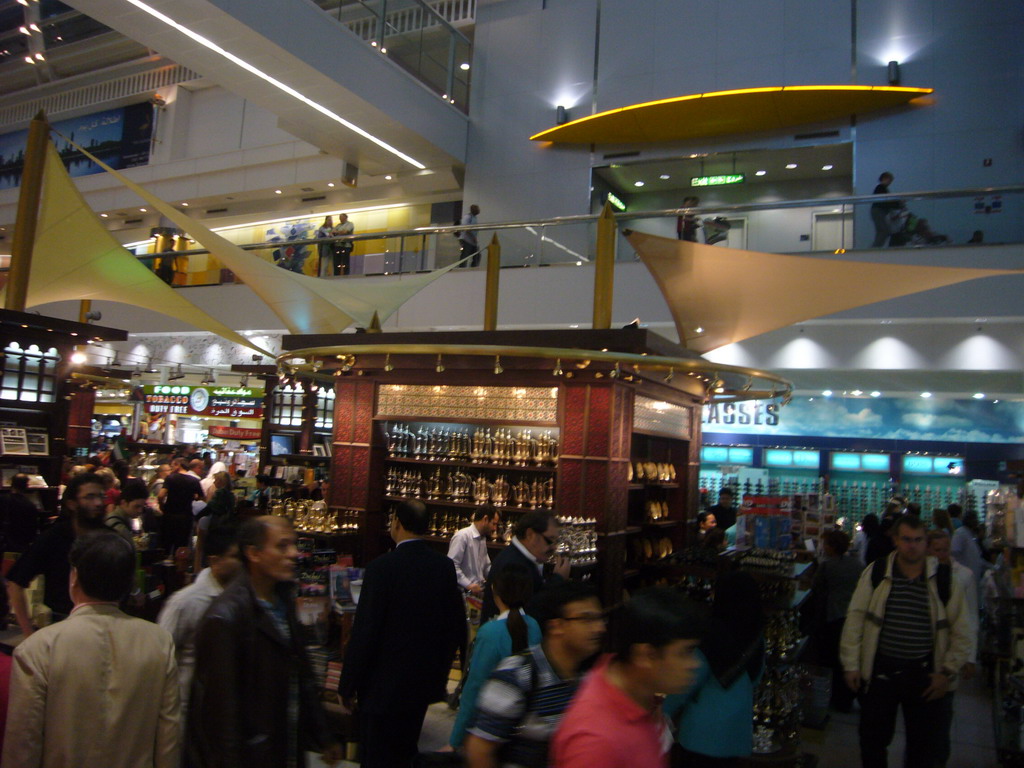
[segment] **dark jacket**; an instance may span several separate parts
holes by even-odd
[[[299,686],[299,765],[303,767],[305,750],[319,751],[333,741],[301,637],[290,583],[279,584],[279,593],[287,608],[292,640],[286,641],[277,630],[272,619],[258,603],[247,574],[243,573],[214,600],[201,622],[196,636],[195,667],[188,716],[186,747],[191,765],[206,768],[279,768],[286,764],[288,736],[286,727],[290,673],[296,673]]]
[[[339,691],[344,699],[357,695],[360,709],[368,714],[386,714],[396,711],[415,710],[445,697],[448,675],[457,648],[466,641],[465,609],[452,561],[422,540],[410,540],[397,546],[395,550],[372,561],[366,569],[351,636],[346,651]]]
[[[524,566],[533,577],[534,596],[546,586],[564,581],[561,576],[545,571],[544,575],[538,570],[536,561],[531,557],[524,555],[515,545],[510,543],[493,561],[490,569],[488,581],[486,585],[481,612],[481,623],[495,617],[499,612],[493,598],[491,585],[497,574],[510,564],[515,563]]]

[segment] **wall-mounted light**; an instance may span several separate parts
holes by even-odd
[[[899,62],[895,60],[888,61],[887,70],[887,74],[888,84],[891,86],[896,86],[900,84],[900,71]]]
[[[568,110],[563,105],[558,105],[556,108],[556,125],[563,125],[569,121]]]

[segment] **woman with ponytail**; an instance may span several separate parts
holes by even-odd
[[[533,618],[525,615],[523,608],[533,595],[533,576],[524,565],[510,564],[492,578],[492,592],[500,614],[482,626],[477,634],[466,679],[461,696],[460,707],[449,742],[451,749],[459,749],[464,741],[467,727],[476,708],[476,699],[483,684],[502,659],[520,653],[541,642],[542,637],[539,625]]]

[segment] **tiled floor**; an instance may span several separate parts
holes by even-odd
[[[954,723],[951,735],[951,755],[946,768],[994,768],[998,765],[994,744],[991,695],[983,680],[976,678],[961,683],[954,700]],[[803,751],[818,756],[818,768],[859,768],[858,724],[859,714],[833,713],[824,733],[805,729]],[[904,743],[902,720],[897,722],[897,731],[889,751],[890,765],[894,768],[901,766]]]

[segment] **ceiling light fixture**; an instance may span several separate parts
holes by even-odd
[[[178,363],[175,371],[168,376],[168,381],[173,381],[182,379],[186,376],[182,370],[182,366],[181,363]]]
[[[850,394],[855,397],[860,397],[863,393],[864,392],[858,389],[854,389],[856,390],[852,390]]]
[[[974,393],[972,397],[975,399],[979,400],[985,398],[985,394],[980,392],[976,393]]]
[[[187,202],[183,202],[180,204],[184,207],[189,207],[189,203]]]
[[[927,399],[932,397],[933,396],[931,392],[924,392],[920,393],[920,397]]]
[[[442,373],[446,370],[442,359],[442,355],[438,354],[436,362],[435,369],[437,373]]]
[[[494,370],[494,374],[498,375],[504,372],[504,369],[501,363],[500,356],[496,356],[495,359]]]
[[[830,397],[833,395],[833,391],[829,389],[827,389],[822,392],[822,396],[827,397],[825,398]]]
[[[784,167],[788,170],[796,169],[799,166],[795,163],[789,163]]]
[[[148,209],[144,207],[141,207],[140,206],[139,211],[144,213],[148,212]]]
[[[642,187],[646,184],[642,181],[637,181],[633,183],[635,187]]]
[[[759,170],[755,172],[755,176],[759,176],[758,177],[766,175],[767,172],[764,170]]]
[[[307,105],[419,169],[426,170],[425,165],[309,98],[298,91],[273,77],[236,55],[231,53],[205,37],[177,22],[168,16],[140,0],[125,0],[125,1],[180,32],[201,45],[218,54],[285,93]]]
[[[670,174],[662,174],[658,177],[662,180],[667,180],[671,178]]]
[[[460,65],[460,69],[463,71],[468,71],[470,68],[470,64],[467,62],[462,62]]]
[[[390,174],[388,174],[384,176],[385,180],[387,180],[389,181],[393,179],[393,176]]]
[[[824,171],[828,171],[832,170],[834,166],[831,164],[825,164],[827,165],[823,165],[821,170]]]
[[[876,398],[880,397],[882,393],[879,391],[875,390],[870,393],[871,397]]]
[[[280,195],[282,194],[282,190],[280,189],[275,189],[274,192],[275,194]]]
[[[327,185],[328,188],[333,188],[335,187],[335,183],[333,182],[328,182]]]
[[[103,213],[99,214],[101,218],[108,218],[108,214],[106,213]]]

